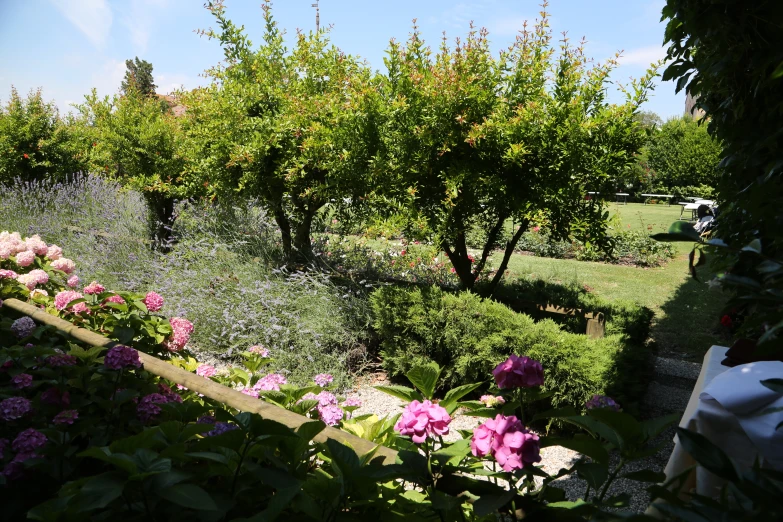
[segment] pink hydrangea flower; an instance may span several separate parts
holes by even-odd
[[[47,291],[42,289],[35,289],[31,291],[30,295],[30,299],[34,299],[46,297],[49,295]]]
[[[25,286],[31,291],[36,287],[37,283],[37,279],[29,274],[22,274],[17,277],[17,281],[21,284]]]
[[[200,364],[196,370],[196,374],[203,377],[207,378],[212,377],[216,375],[216,370],[213,366],[206,364]]]
[[[414,443],[420,444],[424,442],[428,436],[432,437],[445,435],[449,433],[449,425],[451,418],[444,408],[427,400],[420,402],[415,400],[407,405],[402,415],[396,424],[395,429],[402,435],[406,435],[410,436]]]
[[[349,397],[344,401],[343,406],[346,407],[361,407],[362,403],[363,402],[359,399],[354,397]]]
[[[19,275],[15,272],[11,270],[4,269],[0,269],[0,279],[4,278],[13,279],[17,279]]]
[[[16,263],[18,266],[25,267],[30,266],[34,262],[35,258],[35,253],[31,251],[24,251],[16,254]]]
[[[52,243],[48,248],[45,255],[52,261],[59,260],[62,256],[62,248]]]
[[[51,266],[55,269],[60,270],[67,274],[71,274],[75,269],[75,263],[71,260],[67,258],[61,258],[56,260],[52,261]]]
[[[57,425],[67,424],[68,425],[72,425],[77,418],[78,420],[78,414],[77,410],[64,410],[56,415],[53,420],[53,423]]]
[[[254,345],[248,348],[248,352],[256,354],[262,357],[263,358],[267,358],[269,355],[269,350],[264,347],[260,345]]]
[[[338,424],[342,420],[344,416],[344,412],[339,406],[335,405],[328,405],[326,406],[319,406],[318,411],[320,419],[326,424],[330,426],[334,426]]]
[[[184,349],[190,338],[190,334],[193,332],[194,328],[192,323],[186,319],[177,317],[174,317],[169,320],[173,330],[172,337],[163,343],[171,352],[177,352]]]
[[[104,357],[104,366],[109,369],[116,370],[120,370],[126,368],[140,368],[142,364],[137,350],[125,345],[118,345],[111,348]]]
[[[73,288],[77,287],[79,284],[80,280],[78,276],[77,275],[73,275],[67,279],[67,286]]]
[[[272,373],[265,376],[258,380],[252,389],[256,390],[271,391],[280,391],[280,385],[287,384],[287,380],[284,376],[280,374],[276,374]]]
[[[83,298],[82,294],[78,292],[69,290],[67,291],[63,291],[56,294],[54,300],[55,308],[61,311],[67,308],[68,304],[72,301]]]
[[[30,374],[22,373],[15,376],[10,380],[14,388],[18,389],[22,389],[31,386],[33,378]]]
[[[12,244],[6,241],[0,241],[0,259],[8,259],[15,251]]]
[[[99,294],[105,291],[105,287],[96,281],[93,281],[88,285],[83,290],[85,294],[92,295]]]
[[[12,448],[19,453],[34,453],[39,448],[45,445],[47,441],[46,436],[34,429],[29,428],[19,433],[12,444]]]
[[[120,296],[115,294],[105,299],[104,303],[109,303],[124,304],[125,300]]]
[[[144,298],[143,301],[147,308],[151,312],[156,312],[161,310],[163,306],[164,302],[163,298],[155,292],[148,292]]]
[[[241,390],[241,393],[258,399],[259,395],[258,391],[251,388],[245,388]]]
[[[48,248],[47,244],[41,239],[39,235],[35,235],[26,239],[25,242],[26,249],[31,251],[38,255],[43,256],[47,254]]]
[[[521,357],[511,354],[507,360],[499,364],[492,372],[499,388],[504,389],[523,387],[528,388],[542,385],[544,381],[543,369],[540,363],[526,356]]]
[[[333,377],[331,374],[323,373],[315,376],[314,381],[317,385],[321,387],[325,387],[329,385],[329,384],[333,382]]]
[[[493,407],[505,404],[505,400],[502,396],[484,395],[478,400],[488,407]]]
[[[16,420],[20,418],[31,411],[32,409],[30,400],[23,397],[12,397],[0,401],[0,418],[6,421]]]
[[[539,437],[525,428],[515,416],[505,416],[500,414],[474,429],[470,445],[474,456],[483,457],[491,454],[505,471],[513,471],[541,461]]]
[[[82,302],[75,304],[71,309],[73,313],[78,314],[83,313],[90,314],[91,312],[87,304],[83,302]]]

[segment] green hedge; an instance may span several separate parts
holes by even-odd
[[[627,335],[613,334],[601,339],[594,339],[565,331],[556,323],[547,319],[536,322],[529,316],[515,312],[504,305],[466,292],[453,294],[435,287],[410,289],[395,287],[385,287],[374,292],[371,297],[374,314],[374,326],[379,336],[384,368],[392,378],[401,376],[414,365],[434,361],[443,367],[442,381],[447,388],[472,382],[484,381],[496,365],[512,353],[529,356],[541,362],[545,370],[545,388],[555,392],[551,400],[552,406],[572,405],[579,408],[594,394],[609,394],[626,406],[631,406],[643,390],[638,388],[638,383],[643,380],[638,369],[646,367],[647,350],[628,341]]]
[[[512,283],[499,286],[493,296],[502,303],[510,299],[519,299],[542,304],[551,304],[563,307],[603,313],[606,321],[606,335],[618,334],[627,336],[627,342],[640,345],[644,344],[649,336],[650,328],[654,313],[651,309],[627,300],[607,300],[587,291],[582,285],[553,283],[537,279],[518,279]],[[530,312],[534,319],[551,318],[571,333],[585,333],[585,319],[569,316]]]

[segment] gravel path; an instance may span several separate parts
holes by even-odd
[[[664,358],[655,357],[655,374],[643,402],[642,418],[651,418],[666,414],[683,412],[700,370],[700,364]],[[360,398],[363,406],[356,411],[355,415],[374,413],[380,417],[402,413],[403,401],[372,388],[373,386],[389,384],[382,373],[362,378],[348,395]],[[656,454],[626,466],[622,474],[643,469],[663,471],[673,448],[674,426],[663,432],[652,444],[663,444]],[[607,493],[607,498],[624,493],[631,494],[630,511],[642,513],[649,504],[648,484],[624,479],[617,479]],[[579,453],[557,446],[541,449],[543,470],[554,475],[562,468],[568,468],[579,459]],[[587,483],[573,475],[552,483],[564,489],[569,500],[575,500],[584,495]],[[457,429],[470,430],[477,426],[483,419],[461,415],[458,411],[450,425],[451,430],[445,440],[456,440],[460,438]],[[614,451],[610,458],[610,470],[616,465],[620,457]]]

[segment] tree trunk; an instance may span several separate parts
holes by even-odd
[[[296,224],[293,248],[294,250],[293,254],[296,256],[297,260],[305,263],[310,262],[313,258],[313,254],[311,238],[311,229],[313,216],[313,212],[309,210],[304,211],[301,221]]]
[[[509,259],[522,235],[527,229],[529,225],[529,220],[526,219],[521,221],[518,229],[509,241],[507,241],[503,259],[495,275],[491,281],[487,289],[488,295],[492,295],[497,287],[508,265]]]
[[[172,241],[172,228],[175,219],[174,212],[175,199],[169,195],[164,193],[148,191],[143,193],[150,209],[149,228],[150,236],[153,242],[153,248],[158,248],[165,252],[170,250]]]
[[[290,222],[282,208],[274,210],[274,218],[281,232],[283,252],[286,259],[290,259],[292,252],[292,240]]]

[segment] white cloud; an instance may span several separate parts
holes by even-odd
[[[95,70],[92,75],[90,85],[96,88],[97,92],[100,96],[116,94],[118,93],[126,71],[126,66],[124,61],[113,59],[108,59]]]
[[[619,60],[620,65],[626,65],[649,66],[650,64],[666,57],[666,48],[659,46],[649,46],[635,49],[623,53]]]
[[[109,36],[113,18],[111,9],[106,0],[51,0],[57,9],[73,24],[80,30],[95,47],[103,48]]]
[[[160,11],[168,7],[168,0],[131,0],[123,4],[119,5],[118,9],[121,14],[121,22],[128,30],[130,34],[130,39],[135,49],[136,53],[141,54],[145,53],[147,49],[151,33],[157,21],[162,18]]]
[[[155,75],[155,81],[158,86],[156,90],[159,94],[170,94],[177,90],[183,89],[188,90],[200,86],[203,82],[196,78],[181,74],[160,73]]]

